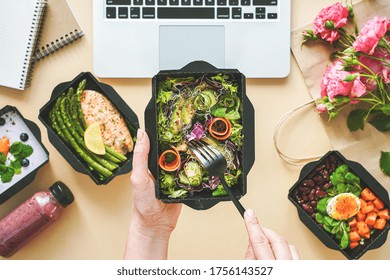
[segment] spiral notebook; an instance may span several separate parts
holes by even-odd
[[[34,56],[34,60],[39,60],[77,40],[84,35],[69,6],[68,5],[66,0],[49,0],[48,3],[42,28],[42,32],[38,47],[36,49]]]
[[[0,86],[4,86],[17,89],[22,90],[30,85],[33,65],[33,56],[39,36],[42,20],[47,2],[46,0],[0,0]]]

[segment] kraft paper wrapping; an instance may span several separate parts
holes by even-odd
[[[329,122],[327,114],[322,114],[322,122],[331,144],[334,150],[340,151],[346,158],[361,163],[390,193],[390,178],[382,173],[380,169],[379,163],[381,151],[390,151],[390,132],[383,133],[378,131],[368,123],[366,123],[363,131],[350,132],[347,126],[347,117],[349,112],[347,108],[342,110],[337,118]],[[335,50],[327,44],[323,43],[310,43],[302,46],[302,31],[308,29],[314,29],[311,23],[292,32],[291,49],[304,78],[306,84],[312,97],[316,98],[320,97],[320,86],[323,75],[328,64],[330,65],[329,54]],[[386,0],[363,0],[353,5],[355,14],[356,21],[360,30],[368,20],[375,16],[385,16],[390,17],[390,1]]]

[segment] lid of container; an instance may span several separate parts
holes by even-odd
[[[65,207],[72,203],[74,201],[74,197],[73,194],[69,188],[63,183],[59,181],[57,182],[56,182],[49,188],[51,192],[58,202]]]

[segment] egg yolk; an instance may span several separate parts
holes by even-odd
[[[332,208],[334,208],[328,214],[333,218],[339,220],[344,220],[349,218],[355,215],[359,211],[360,207],[357,200],[355,196],[351,195],[339,195],[341,196],[337,197]]]

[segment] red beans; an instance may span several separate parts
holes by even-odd
[[[300,204],[303,210],[307,213],[313,218],[315,218],[315,211],[318,201],[322,198],[327,196],[326,190],[332,186],[332,184],[329,179],[330,174],[332,174],[336,168],[340,163],[338,159],[332,155],[328,158],[306,177],[302,180],[299,186],[295,189],[294,196],[295,200]]]

